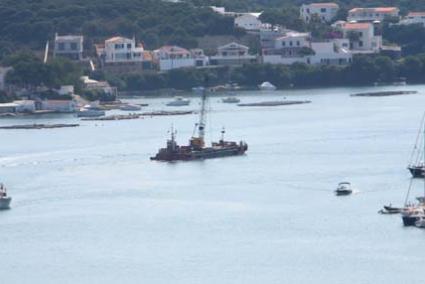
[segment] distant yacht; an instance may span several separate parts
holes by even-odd
[[[190,100],[188,99],[186,99],[182,97],[175,97],[173,101],[167,103],[166,105],[169,106],[186,106],[190,104]]]
[[[236,97],[232,96],[228,96],[230,97],[223,98],[222,101],[224,103],[239,103],[240,101],[240,99]]]
[[[265,91],[275,91],[276,89],[276,87],[274,85],[267,81],[268,82],[263,82],[262,84],[258,86],[260,90]]]
[[[119,107],[120,110],[125,111],[137,111],[141,110],[141,106],[133,104],[124,104]]]
[[[424,157],[424,148],[420,145],[422,144],[424,140],[423,133],[424,133],[424,129],[425,115],[422,119],[420,127],[417,136],[414,147],[411,154],[410,161],[408,167],[407,167],[411,174],[414,178],[424,178],[425,176],[425,167],[423,159]]]
[[[0,210],[10,209],[10,204],[12,199],[11,197],[7,195],[7,191],[6,187],[2,184],[0,184]]]
[[[103,116],[105,115],[105,111],[102,109],[96,106],[92,105],[86,105],[80,109],[77,113],[77,116],[80,117],[98,117]]]
[[[338,185],[337,190],[336,188],[335,193],[337,196],[341,196],[350,195],[352,192],[351,184],[348,182],[340,182]]]

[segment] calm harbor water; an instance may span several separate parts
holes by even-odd
[[[192,133],[196,115],[145,118],[141,120],[94,122],[82,121],[79,128],[40,130],[2,130],[0,144],[1,179],[8,187],[13,199],[12,210],[0,212],[0,271],[2,283],[423,283],[425,231],[414,228],[403,228],[400,216],[383,216],[376,213],[385,204],[402,205],[410,178],[406,166],[425,107],[425,85],[387,88],[346,88],[282,91],[272,93],[246,92],[238,94],[243,102],[288,98],[313,100],[312,104],[285,107],[245,108],[220,103],[218,97],[210,98],[211,112],[208,118],[208,140],[218,140],[222,126],[226,126],[228,140],[246,140],[250,148],[246,156],[191,162],[169,163],[153,162],[148,158],[164,145],[171,123],[178,130],[177,139],[183,145]],[[348,95],[357,92],[386,89],[419,90],[418,95],[371,98],[353,98]],[[65,115],[39,118],[1,119],[0,125],[55,122],[59,123],[78,122],[76,117]],[[332,193],[339,181],[352,181],[357,193],[347,197],[337,197]],[[169,98],[137,100],[151,104],[148,109],[166,109],[164,104]],[[413,197],[423,193],[423,183],[419,180],[415,182]],[[192,105],[182,109],[198,109],[198,99],[192,99]]]

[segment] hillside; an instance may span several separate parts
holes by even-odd
[[[173,3],[156,0],[39,0],[35,1],[27,0],[2,0],[0,4],[0,58],[19,49],[42,49],[46,41],[52,38],[56,32],[60,34],[82,34],[86,36],[86,46],[89,50],[93,42],[97,42],[114,35],[135,36],[143,41],[147,48],[156,48],[164,44],[175,44],[187,47],[197,47],[199,37],[206,35],[237,35],[243,33],[233,28],[233,19],[215,14],[206,6],[211,5],[224,6],[230,10],[249,11],[247,10],[266,11],[264,20],[278,19],[273,22],[284,24],[289,27],[303,29],[298,20],[298,6],[310,0],[188,0],[183,3]],[[355,6],[398,5],[404,13],[409,10],[425,10],[425,1],[395,0],[338,0],[344,10]]]

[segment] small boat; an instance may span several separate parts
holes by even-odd
[[[96,106],[92,105],[86,105],[80,109],[77,113],[77,116],[80,117],[98,117],[103,116],[105,115],[105,111],[102,109]]]
[[[276,89],[276,87],[272,84],[269,82],[263,82],[262,84],[258,86],[260,90],[265,91],[275,91]]]
[[[412,177],[417,178],[424,178],[425,174],[425,168],[423,164],[421,162],[420,164],[414,165],[410,165],[408,166],[408,170],[409,170],[412,176]]]
[[[190,100],[188,99],[182,98],[184,97],[174,97],[176,98],[172,101],[167,103],[166,105],[169,106],[186,106],[190,104]]]
[[[340,182],[338,185],[337,190],[336,188],[335,193],[337,196],[341,196],[350,195],[352,192],[351,184],[348,182]]]
[[[398,214],[402,212],[404,208],[394,207],[390,204],[391,205],[387,205],[383,206],[383,209],[379,211],[379,213],[384,214]]]
[[[10,204],[12,199],[11,197],[7,195],[7,191],[6,187],[2,184],[0,184],[0,210],[3,210],[10,209]]]
[[[425,228],[425,217],[421,217],[415,222],[415,226],[419,228]]]
[[[140,105],[130,104],[124,104],[120,106],[119,109],[123,111],[137,111],[141,110],[141,106]]]
[[[425,217],[425,213],[424,208],[422,204],[417,204],[419,205],[413,205],[407,206],[401,211],[403,224],[405,226],[415,226],[417,221],[421,220],[420,219]]]
[[[239,103],[240,101],[240,99],[236,97],[225,97],[227,98],[223,98],[222,101],[224,103]]]

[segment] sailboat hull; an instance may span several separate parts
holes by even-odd
[[[406,226],[415,226],[415,224],[420,218],[417,216],[402,216],[403,225]]]
[[[422,167],[414,166],[410,166],[412,167],[408,167],[408,169],[410,172],[412,176],[412,177],[417,178],[424,178],[425,176],[425,169]]]

